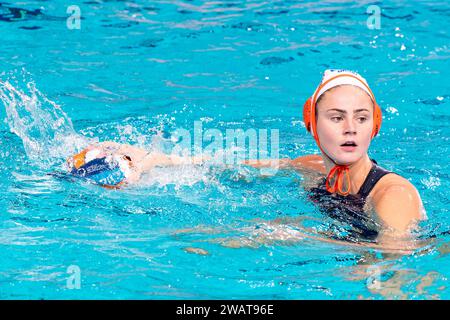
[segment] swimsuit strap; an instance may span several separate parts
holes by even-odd
[[[373,159],[371,159],[371,160],[373,164],[371,169],[364,182],[357,193],[364,199],[367,197],[378,181],[385,175],[392,172],[384,169],[377,165],[377,162]]]

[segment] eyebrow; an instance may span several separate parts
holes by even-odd
[[[347,114],[347,111],[345,110],[334,108],[330,109],[328,109],[327,112],[335,111],[345,114]],[[353,113],[356,113],[364,111],[371,112],[367,109],[357,109],[353,111],[355,112]]]

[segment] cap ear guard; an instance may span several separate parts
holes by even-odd
[[[85,158],[86,154],[88,151],[86,148],[79,153],[67,159],[67,163],[71,171],[73,169],[73,167],[76,169],[80,168],[81,166],[85,164]]]
[[[382,114],[381,109],[377,103],[375,101],[374,104],[374,126],[372,136],[373,139],[379,132],[381,127],[382,119]]]
[[[303,118],[306,129],[309,132],[311,132],[311,109],[312,97],[311,97],[307,99],[308,100],[304,103],[303,110]]]

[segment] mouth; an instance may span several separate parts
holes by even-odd
[[[354,141],[346,141],[345,143],[341,144],[341,148],[345,151],[350,152],[354,151],[356,149],[357,145]]]

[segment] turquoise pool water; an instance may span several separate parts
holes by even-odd
[[[445,73],[449,71],[449,3],[444,1],[356,1],[213,1],[96,1],[76,1],[81,12],[80,29],[68,28],[70,1],[44,1],[0,2],[0,94],[2,98],[0,160],[0,298],[5,299],[380,299],[449,299],[449,196],[450,180],[449,151],[450,89]],[[381,165],[409,179],[420,193],[428,216],[418,236],[426,241],[425,246],[409,254],[388,253],[369,247],[324,242],[320,231],[340,232],[305,199],[305,191],[299,187],[302,176],[288,171],[262,179],[254,169],[208,165],[161,169],[139,187],[113,191],[65,177],[60,170],[66,156],[93,138],[136,144],[149,149],[167,150],[178,144],[173,133],[182,128],[192,130],[195,121],[225,133],[227,129],[278,129],[280,157],[292,157],[319,152],[311,136],[305,131],[301,116],[303,102],[314,89],[326,67],[348,68],[359,72],[368,79],[383,110],[383,125],[368,154]],[[369,4],[381,8],[380,28],[371,30],[367,25]],[[297,237],[299,231],[308,230],[310,237]],[[305,229],[288,219],[300,218]],[[274,219],[285,219],[276,225],[270,224]]]

